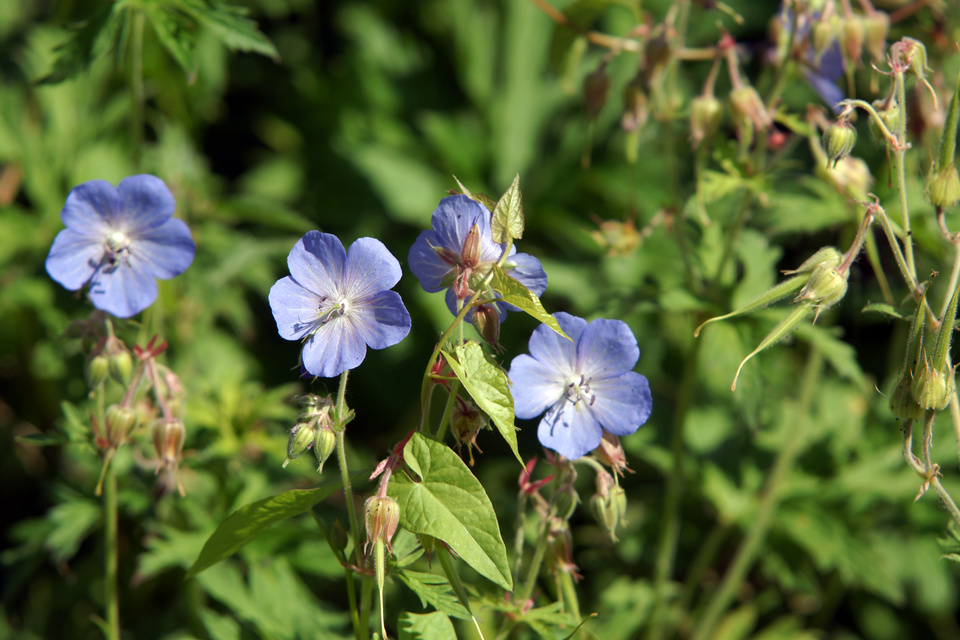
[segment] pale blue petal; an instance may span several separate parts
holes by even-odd
[[[603,427],[614,435],[623,436],[632,434],[649,418],[652,408],[652,398],[648,380],[643,376],[631,370],[620,375],[599,379],[593,379],[590,383],[590,393],[594,394],[595,400],[590,408]]]
[[[365,358],[366,346],[359,332],[347,321],[342,317],[336,317],[322,326],[305,342],[302,353],[302,362],[307,371],[316,376],[330,378],[338,376],[345,371],[359,366]]]
[[[511,392],[513,396],[516,418],[531,419],[541,414],[560,399],[564,399],[565,387],[565,378],[561,376],[554,370],[546,367],[539,361],[528,355],[524,354],[513,359],[508,374],[508,378],[511,383]]]
[[[408,263],[411,271],[419,280],[423,289],[430,293],[437,292],[445,288],[442,281],[450,271],[455,269],[455,265],[447,263],[438,256],[433,247],[440,247],[439,240],[433,231],[422,231],[412,246],[408,255]]]
[[[290,277],[283,277],[272,286],[268,296],[268,301],[277,324],[279,336],[287,340],[300,340],[318,326],[319,299],[317,295],[301,286]]]
[[[130,250],[130,261],[140,260],[145,264],[144,269],[160,279],[169,279],[181,274],[191,265],[196,252],[196,246],[191,237],[190,230],[184,221],[171,218],[161,225],[138,231],[132,239]]]
[[[65,226],[78,234],[94,237],[101,243],[116,227],[118,202],[116,190],[113,185],[103,180],[93,180],[74,187],[69,194],[61,213],[61,218]]]
[[[589,453],[598,446],[602,437],[602,428],[584,402],[574,404],[564,399],[552,406],[540,423],[538,429],[538,438],[542,445],[559,453],[572,461]]]
[[[507,273],[522,284],[533,293],[539,297],[545,292],[547,285],[547,276],[539,260],[533,256],[525,253],[518,253],[509,258],[506,265],[508,265]],[[512,268],[508,266],[512,264]]]
[[[635,336],[626,324],[620,320],[598,319],[589,323],[578,340],[576,355],[576,370],[591,379],[618,374],[631,369],[636,365],[640,354]]]
[[[399,262],[380,241],[373,238],[359,238],[351,246],[347,252],[343,283],[340,289],[349,300],[357,300],[368,297],[391,288],[399,282],[402,274]]]
[[[113,226],[133,234],[160,226],[172,217],[175,207],[175,199],[166,184],[158,177],[146,173],[125,178],[118,185],[116,190],[118,205],[116,211],[116,217],[112,222]]]
[[[408,335],[411,327],[411,318],[403,303],[399,294],[393,291],[382,291],[363,300],[352,307],[346,317],[336,319],[337,322],[349,321],[352,328],[367,345],[374,349],[382,349],[398,343]]]
[[[94,275],[90,283],[89,296],[94,307],[120,318],[129,318],[147,308],[156,300],[158,293],[157,283],[153,275],[146,269],[146,265],[135,262],[126,262],[122,261],[114,265],[101,267]]]
[[[104,250],[102,239],[92,236],[79,233],[71,229],[64,229],[56,236],[45,263],[46,270],[53,279],[69,290],[78,290],[88,282],[94,274],[103,256]]]
[[[568,340],[562,337],[545,325],[540,325],[534,330],[529,343],[529,350],[531,355],[549,369],[554,371],[565,380],[575,378],[579,379],[580,371],[574,368],[577,341],[587,324],[585,320],[563,312],[559,312],[553,315],[563,330],[572,340]]]
[[[442,199],[432,215],[431,226],[436,235],[440,246],[453,251],[458,255],[462,252],[464,242],[474,224],[478,224],[481,238],[490,238],[490,213],[484,206],[464,195],[456,195]]]
[[[316,231],[308,231],[296,244],[288,256],[288,267],[293,278],[302,286],[319,295],[327,297],[337,297],[340,291],[346,259],[346,253],[341,242],[336,236]]]

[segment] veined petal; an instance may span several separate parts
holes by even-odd
[[[316,294],[328,297],[338,296],[340,285],[343,281],[344,266],[346,261],[346,253],[341,242],[336,236],[316,231],[309,231],[295,244],[288,257],[288,267],[294,280],[302,286]]]
[[[104,252],[103,241],[91,235],[81,234],[69,228],[59,232],[54,241],[45,263],[46,270],[53,279],[69,290],[78,290],[90,280],[100,262]]]
[[[382,349],[398,343],[409,334],[411,326],[411,318],[403,303],[399,294],[393,291],[382,291],[354,305],[348,316],[337,321],[349,321],[353,329],[368,346],[374,349]]]
[[[399,262],[379,240],[366,237],[357,239],[347,251],[342,290],[347,297],[354,300],[362,299],[391,288],[399,282],[402,274]]]
[[[271,288],[268,297],[268,301],[277,324],[279,336],[287,340],[299,340],[315,329],[319,322],[319,299],[316,294],[304,288],[290,277],[284,277],[276,282]]]
[[[440,246],[439,240],[433,231],[422,231],[411,247],[408,257],[408,263],[411,271],[419,280],[423,289],[430,293],[436,292],[445,288],[442,282],[445,277],[450,271],[455,269],[455,265],[446,262],[438,256],[434,248]]]
[[[565,389],[564,385],[565,379],[555,370],[549,368],[529,355],[523,354],[513,359],[508,374],[508,378],[511,382],[516,418],[531,419],[541,414],[564,397]]]
[[[345,371],[359,366],[365,358],[366,346],[359,332],[343,317],[338,317],[319,327],[305,342],[302,353],[302,362],[307,371],[316,376],[330,378],[338,376]]]
[[[572,403],[564,399],[552,406],[540,423],[538,429],[538,438],[544,446],[557,452],[571,460],[580,458],[599,446],[602,435],[602,428],[585,403]]]
[[[579,377],[580,371],[575,369],[576,347],[577,341],[587,325],[586,321],[581,318],[562,312],[557,312],[554,317],[571,340],[564,339],[548,327],[541,325],[534,330],[529,343],[530,354],[548,368],[554,371],[564,379],[572,377]]]
[[[464,195],[456,195],[442,199],[432,215],[431,224],[441,247],[454,251],[458,256],[462,251],[465,240],[472,227],[476,222],[480,227],[480,238],[490,237],[490,214],[484,206]]]
[[[118,205],[115,211],[115,217],[112,221],[113,226],[134,234],[152,229],[165,223],[174,215],[175,199],[166,184],[158,177],[147,174],[128,176],[119,183],[116,190]]]
[[[161,280],[172,278],[184,272],[193,261],[196,251],[196,247],[186,223],[179,219],[170,218],[165,223],[143,230],[136,234],[130,249],[130,261],[138,260],[145,264],[145,269]]]
[[[533,256],[525,253],[517,253],[509,258],[507,264],[515,265],[511,268],[508,268],[506,272],[532,292],[539,297],[545,292],[547,285],[547,276],[539,260]]]
[[[592,379],[613,375],[632,369],[637,363],[640,353],[636,339],[629,327],[620,320],[598,319],[589,323],[577,341],[576,360],[576,370]]]
[[[94,307],[120,318],[129,318],[147,308],[156,300],[158,293],[156,280],[143,263],[122,261],[112,266],[103,266],[97,270],[90,282],[89,296]]]
[[[61,211],[61,218],[66,227],[78,234],[96,238],[99,242],[103,242],[113,229],[117,218],[118,201],[116,190],[109,182],[102,180],[93,180],[76,186],[71,190]]]
[[[596,399],[590,408],[603,427],[612,434],[619,436],[631,435],[649,418],[652,408],[652,398],[648,380],[643,376],[631,370],[615,376],[591,380],[590,391]]]

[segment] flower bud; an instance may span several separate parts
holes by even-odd
[[[478,432],[487,426],[487,417],[476,406],[472,401],[465,400],[458,396],[451,412],[451,429],[459,445],[466,445],[468,449],[470,466],[474,465],[472,450],[475,446],[478,451],[483,453],[476,444]]]
[[[690,120],[691,137],[694,149],[698,147],[703,140],[712,138],[719,126],[723,113],[722,103],[712,95],[701,95],[694,98],[691,103]]]
[[[388,549],[392,550],[391,542],[399,523],[400,515],[399,503],[394,499],[388,496],[383,497],[373,496],[366,500],[364,507],[365,511],[365,524],[367,536],[367,544],[382,540]]]
[[[756,131],[767,128],[772,125],[772,120],[761,97],[752,86],[744,85],[731,91],[729,97],[730,110],[741,142],[745,144],[752,142]]]
[[[647,97],[644,91],[643,80],[639,77],[635,77],[624,87],[623,100],[623,114],[621,120],[621,126],[625,132],[633,132],[644,126],[649,116],[649,110],[647,104]]]
[[[310,420],[298,422],[291,431],[288,441],[287,456],[282,466],[286,467],[291,460],[295,459],[304,453],[313,446],[317,438],[317,434],[318,430],[316,420]]]
[[[322,473],[323,466],[325,462],[336,448],[336,435],[330,425],[322,424],[316,431],[314,446],[313,448],[318,464],[317,472]]]
[[[855,145],[857,138],[857,134],[855,129],[848,120],[842,119],[830,124],[825,131],[823,137],[823,145],[828,157],[828,167],[831,166],[835,167],[838,161],[849,155]]]
[[[908,375],[903,375],[899,379],[895,388],[891,396],[890,407],[893,414],[901,421],[910,420],[918,420],[922,418],[924,412],[916,400],[913,394],[911,381]]]
[[[600,444],[592,453],[600,462],[609,466],[615,474],[622,475],[624,471],[630,470],[627,465],[625,452],[617,436],[604,430]]]
[[[837,248],[828,246],[820,249],[812,256],[806,260],[795,270],[785,271],[786,274],[798,274],[812,272],[821,266],[836,267],[840,265],[843,259],[843,255]]]
[[[123,386],[129,385],[133,373],[134,361],[132,354],[122,341],[111,335],[105,338],[102,352],[107,358],[110,377],[115,381]]]
[[[185,435],[185,429],[183,421],[178,418],[163,418],[154,422],[153,431],[153,440],[159,463],[158,469],[177,469],[181,458]]]
[[[481,255],[480,230],[478,224],[475,223],[468,233],[463,245],[461,256],[463,265],[468,268],[474,268],[480,263]]]
[[[599,115],[605,103],[609,89],[610,84],[610,80],[605,70],[605,65],[601,65],[597,70],[588,74],[584,80],[583,87],[583,94],[585,110],[588,119],[592,121]]]
[[[644,60],[647,77],[651,79],[655,78],[665,67],[671,58],[673,49],[670,41],[663,32],[656,36],[648,39],[645,44],[644,49]]]
[[[873,101],[872,105],[883,123],[891,134],[896,135],[899,130],[900,120],[900,110],[896,105],[894,101],[889,99]],[[873,117],[868,120],[869,130],[876,140],[885,140],[885,137]]]
[[[597,487],[597,492],[591,499],[591,505],[595,518],[606,530],[614,543],[618,540],[616,530],[619,524],[625,521],[624,519],[626,508],[626,497],[624,489],[616,483],[608,472],[598,473],[596,481]]]
[[[817,305],[820,309],[824,309],[838,302],[842,299],[848,288],[848,272],[841,273],[838,268],[822,265],[814,270],[809,280],[797,297],[796,301],[808,301]]]
[[[873,11],[864,15],[862,20],[864,31],[865,47],[875,61],[880,61],[884,60],[886,51],[886,40],[890,27],[890,19],[889,15],[881,11]]]
[[[92,352],[88,358],[85,371],[87,383],[90,389],[94,389],[104,382],[109,374],[109,359],[102,353]]]
[[[838,24],[837,26],[835,15],[828,18],[818,20],[814,25],[812,29],[812,43],[816,62],[819,64],[820,59],[827,51],[836,40]]]
[[[862,17],[858,15],[850,15],[852,16],[839,18],[839,23],[838,41],[840,45],[842,54],[845,60],[847,65],[855,65],[859,67],[860,63],[861,55],[865,39],[865,26]]]
[[[157,368],[159,375],[159,393],[161,393],[167,405],[170,414],[176,416],[183,415],[186,393],[185,389],[179,378],[170,368],[165,365],[157,363]]]
[[[892,49],[892,54],[899,54],[900,61],[910,65],[908,71],[918,78],[925,81],[927,72],[931,71],[927,65],[927,53],[924,44],[918,40],[908,37],[904,37],[898,42],[896,47]]]
[[[105,416],[105,435],[110,448],[117,448],[124,444],[128,436],[136,426],[137,422],[137,412],[131,408],[121,405],[113,404],[107,408]]]
[[[941,209],[951,206],[960,200],[960,178],[956,165],[952,164],[942,169],[932,171],[927,177],[925,184],[925,195],[928,202]]]
[[[499,347],[500,316],[499,311],[495,305],[489,304],[483,304],[474,309],[471,322],[486,342],[496,349]]]
[[[920,408],[927,410],[933,409],[939,411],[945,409],[951,401],[955,387],[953,367],[945,366],[941,369],[934,366],[929,359],[923,358],[917,365],[913,378],[912,391]]]

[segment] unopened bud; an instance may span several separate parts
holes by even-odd
[[[615,474],[622,475],[623,471],[629,471],[624,450],[617,436],[604,430],[600,445],[593,451],[593,455],[601,462],[609,466]]]
[[[482,454],[482,452],[476,444],[476,439],[479,431],[486,427],[488,421],[486,415],[481,412],[472,401],[465,400],[458,396],[451,412],[451,429],[459,445],[466,445],[469,453],[469,464],[473,467],[474,461],[472,451],[475,446]]]
[[[901,421],[910,420],[918,420],[923,417],[924,412],[913,395],[912,384],[908,374],[900,377],[894,390],[891,396],[890,407],[894,415]]]
[[[315,419],[296,423],[291,432],[288,440],[287,455],[282,467],[285,467],[292,460],[297,458],[313,446],[317,437],[317,428]]]
[[[730,110],[739,134],[742,140],[752,140],[755,132],[768,127],[772,124],[772,120],[762,99],[756,90],[747,84],[731,91],[729,97]]]
[[[89,388],[94,389],[104,382],[109,374],[109,362],[107,357],[101,353],[91,353],[86,364],[86,378]]]
[[[484,304],[475,308],[473,314],[471,322],[485,341],[496,349],[499,347],[500,315],[498,308],[494,305],[490,304]]]
[[[134,409],[120,405],[114,404],[107,408],[105,416],[105,433],[107,441],[111,448],[117,448],[124,444],[128,436],[137,424],[137,414]]]
[[[478,224],[475,223],[468,233],[463,245],[461,256],[463,265],[468,268],[474,268],[480,263],[481,257],[481,234]]]
[[[836,40],[838,24],[837,26],[835,15],[828,18],[818,20],[814,25],[812,29],[812,43],[817,63],[820,59],[833,44]]]
[[[585,111],[588,119],[593,121],[599,114],[606,101],[609,90],[610,83],[610,79],[605,70],[605,65],[601,65],[597,70],[588,74],[584,80],[583,87],[583,94]]]
[[[330,426],[323,424],[317,430],[313,449],[318,463],[317,473],[322,473],[323,466],[325,462],[336,448],[336,435]]]
[[[880,119],[891,134],[897,135],[900,124],[900,110],[893,100],[878,100],[871,103]],[[883,133],[872,116],[868,121],[868,125],[871,133],[877,141],[886,139]]]
[[[823,265],[814,270],[809,280],[797,297],[797,301],[808,301],[816,304],[819,308],[824,309],[838,302],[842,299],[848,289],[848,272],[842,272],[837,268]]]
[[[134,360],[132,354],[123,342],[114,336],[107,336],[104,346],[103,351],[108,360],[109,370],[111,378],[118,383],[124,386],[129,384],[132,377],[134,365]]]
[[[841,47],[841,51],[848,65],[853,64],[859,66],[865,39],[865,26],[862,17],[858,15],[852,15],[848,17],[840,17],[839,24],[838,40]]]
[[[835,267],[840,265],[844,256],[837,248],[828,246],[820,249],[812,256],[803,262],[796,270],[786,271],[783,273],[792,274],[798,274],[811,272],[822,266]]]
[[[941,209],[951,206],[960,200],[960,178],[956,165],[952,164],[942,169],[932,171],[928,176],[925,183],[925,195],[928,202]]]
[[[185,429],[183,421],[178,418],[164,418],[156,421],[153,427],[153,440],[159,463],[158,469],[177,469],[181,458],[185,435]]]
[[[908,37],[904,37],[898,42],[896,47],[892,48],[893,55],[899,54],[901,61],[909,64],[909,72],[916,76],[918,79],[925,80],[927,73],[931,71],[927,65],[927,53],[924,44],[918,40]]]
[[[922,409],[939,411],[945,409],[951,401],[955,387],[953,367],[945,366],[941,369],[934,366],[930,360],[923,358],[917,365],[914,375],[912,387],[913,394],[918,404]]]
[[[591,506],[597,520],[606,530],[613,541],[617,542],[616,529],[624,520],[626,509],[626,497],[624,489],[616,483],[610,474],[603,472],[597,474],[597,491],[591,499]]]
[[[691,137],[694,148],[698,147],[702,141],[712,138],[719,126],[723,113],[722,103],[712,95],[701,95],[694,98],[691,103],[690,120]]]
[[[367,537],[367,544],[382,540],[388,549],[392,549],[391,542],[399,524],[400,514],[399,502],[388,496],[383,497],[373,496],[366,500],[364,507],[365,511],[365,522]]]
[[[857,135],[856,130],[848,120],[842,119],[829,125],[825,131],[823,137],[823,145],[828,157],[828,166],[836,166],[837,162],[843,158],[848,156],[854,147],[857,139]]]
[[[865,45],[867,50],[875,61],[880,61],[884,60],[886,52],[886,40],[890,27],[890,20],[889,15],[881,11],[873,11],[863,16],[863,22]]]

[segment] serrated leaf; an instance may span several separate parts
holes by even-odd
[[[398,623],[399,627],[399,640],[448,640],[456,637],[455,629],[447,616],[439,611],[426,614],[416,614],[405,612],[400,615]]]
[[[195,51],[196,38],[194,33],[186,29],[184,24],[177,19],[177,15],[169,11],[162,5],[147,3],[144,7],[145,13],[160,43],[188,76],[188,82],[192,83],[197,70]]]
[[[521,239],[524,228],[524,218],[522,204],[522,196],[519,186],[519,174],[517,174],[510,186],[497,203],[492,213],[491,231],[494,242],[499,244],[504,243],[511,239]]]
[[[891,305],[884,303],[872,303],[865,306],[861,311],[862,313],[873,312],[878,313],[902,320],[906,318],[895,308]]]
[[[90,500],[77,499],[72,501],[62,503],[54,507],[48,512],[47,517],[53,526],[45,541],[45,546],[50,550],[53,560],[58,564],[65,562],[75,555],[80,545],[90,532],[100,520],[101,508],[98,503]]]
[[[471,619],[471,615],[456,598],[446,578],[436,574],[406,570],[400,570],[394,574],[416,594],[424,606],[428,605],[445,615],[467,620]]]
[[[123,11],[116,10],[118,3],[108,2],[99,7],[82,26],[76,30],[72,38],[57,48],[58,55],[51,72],[39,81],[39,84],[56,84],[76,76],[90,65],[92,61],[112,47],[116,41],[116,36],[123,19]]]
[[[510,383],[505,373],[487,352],[486,353],[478,343],[470,341],[455,348],[455,357],[443,351],[443,356],[467,391],[480,408],[489,416],[510,447],[516,458],[522,465],[523,461],[519,454],[516,434],[514,402],[510,390]]]
[[[335,492],[342,486],[340,480],[331,478],[316,488],[307,490],[291,490],[241,507],[220,524],[204,545],[199,556],[187,573],[188,579],[230,556],[270,526],[286,519],[303,513]]]
[[[232,50],[258,53],[279,62],[279,55],[274,45],[257,27],[256,22],[246,17],[246,9],[219,2],[215,0],[177,0],[177,6],[211,30],[225,46]]]
[[[444,444],[421,433],[415,433],[404,448],[404,462],[420,479],[415,480],[402,473],[395,474],[389,486],[389,492],[400,504],[402,527],[414,533],[428,535],[444,541],[458,556],[482,575],[506,590],[512,590],[512,578],[506,552],[493,506],[480,483],[459,456]]]
[[[494,264],[491,285],[502,297],[502,301],[517,307],[549,327],[564,338],[569,339],[553,316],[547,313],[538,297],[517,280],[511,277],[499,267]]]

